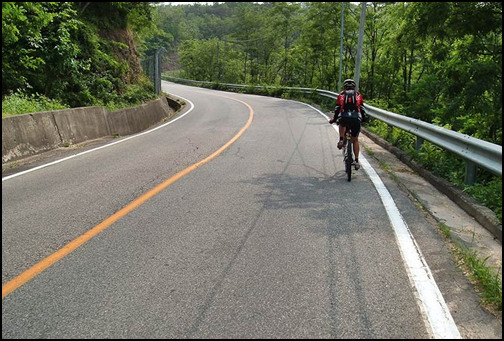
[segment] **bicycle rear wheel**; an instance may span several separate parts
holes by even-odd
[[[347,140],[344,162],[345,160],[345,170],[347,174],[347,179],[349,182],[351,181],[352,171],[353,156],[352,149],[352,143],[350,139]]]

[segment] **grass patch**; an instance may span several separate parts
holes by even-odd
[[[7,117],[15,115],[56,110],[70,108],[56,100],[50,99],[44,96],[36,94],[28,95],[17,92],[2,99],[2,117]]]
[[[502,268],[491,267],[487,265],[488,257],[482,259],[475,250],[471,250],[465,246],[453,240],[451,236],[449,227],[441,222],[437,222],[442,234],[451,241],[453,246],[452,253],[456,256],[459,266],[468,276],[474,283],[481,298],[483,304],[487,306],[491,310],[496,310],[502,312]]]
[[[380,168],[387,172],[392,179],[397,183],[401,183],[400,182],[397,176],[393,171],[388,163],[381,161],[379,163]]]
[[[366,153],[370,156],[373,157],[375,156],[375,152],[370,149],[366,147],[364,148]]]
[[[440,227],[441,232],[445,238],[449,238],[451,241],[451,232],[450,228],[443,223],[442,222],[438,222],[438,226]]]

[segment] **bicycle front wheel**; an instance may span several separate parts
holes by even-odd
[[[352,149],[352,145],[351,140],[348,140],[347,143],[346,147],[345,164],[345,170],[347,174],[347,179],[349,182],[351,181],[352,171],[353,156]]]

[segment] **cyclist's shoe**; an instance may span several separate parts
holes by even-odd
[[[342,149],[344,142],[343,140],[340,140],[337,145],[337,147],[338,149]]]
[[[353,165],[354,165],[355,170],[359,170],[360,168],[360,164],[358,163],[360,162],[354,161]]]

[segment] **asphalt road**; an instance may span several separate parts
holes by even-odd
[[[163,83],[164,91],[187,100],[188,105],[174,120],[156,130],[74,158],[2,182],[2,338],[395,338],[468,337],[464,329],[458,333],[456,307],[446,305],[442,296],[434,297],[434,305],[450,309],[431,316],[418,270],[425,272],[442,294],[456,295],[450,285],[464,280],[438,235],[430,229],[430,222],[398,189],[389,190],[401,215],[395,223],[383,206],[389,206],[377,188],[371,163],[355,173],[350,183],[345,178],[341,152],[335,148],[337,132],[315,109],[298,102],[258,96],[236,94]],[[422,269],[412,269],[406,260],[418,252]],[[412,231],[414,248],[408,249],[401,241]],[[406,236],[402,235],[396,223],[406,225]],[[33,265],[43,263],[44,270],[34,270]],[[454,313],[454,328],[444,329],[451,321]],[[62,255],[56,260],[47,259],[56,253]],[[76,238],[85,240],[77,245]]]

